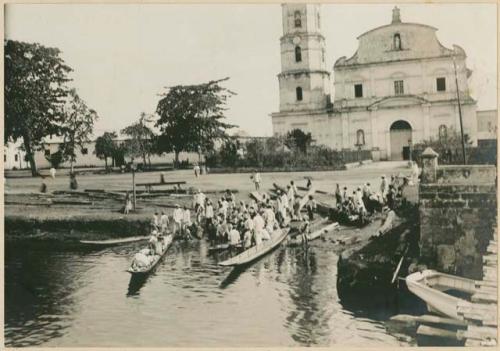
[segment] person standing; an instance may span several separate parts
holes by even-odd
[[[183,212],[179,205],[177,203],[175,206],[175,209],[173,213],[173,234],[176,235],[178,231],[181,231],[182,227]]]
[[[292,185],[288,185],[287,188],[287,192],[288,202],[288,207],[291,209],[293,209],[293,205],[295,197],[295,193],[296,194],[294,190],[291,186]]]
[[[52,179],[55,179],[56,173],[56,169],[53,167],[51,167],[50,170],[50,172]]]
[[[157,230],[156,231],[160,230],[161,225],[160,222],[160,217],[158,212],[155,212],[153,216],[152,223],[153,230]]]
[[[316,202],[313,197],[313,195],[309,195],[308,202],[307,200],[306,206],[307,214],[308,212],[309,221],[312,221],[314,218],[314,212],[316,209]]]
[[[168,216],[163,210],[161,213],[160,219],[160,223],[161,233],[165,235],[166,234],[168,230],[169,220]]]
[[[194,173],[196,178],[198,178],[200,173],[200,168],[198,164],[196,163],[194,166]]]
[[[132,208],[132,203],[130,195],[130,194],[127,190],[125,200],[124,213],[124,214],[128,214],[129,212]]]
[[[190,239],[191,239],[191,237],[189,231],[190,226],[192,225],[191,220],[191,214],[189,209],[185,206],[184,206],[182,222],[182,231],[187,238]]]
[[[383,200],[385,201],[386,195],[388,188],[387,180],[386,179],[384,175],[382,175],[381,178],[380,192]]]
[[[251,177],[253,181],[255,186],[255,190],[258,191],[260,190],[261,176],[259,172],[258,171],[254,171],[253,175]]]
[[[342,203],[342,196],[340,187],[338,183],[336,185],[335,194],[336,204],[338,208]]]

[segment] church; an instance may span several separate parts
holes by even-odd
[[[358,36],[358,50],[350,57],[341,57],[335,62],[332,76],[325,62],[325,38],[322,34],[320,4],[282,4],[283,35],[280,40],[281,50],[281,71],[278,75],[280,99],[279,112],[271,114],[274,135],[283,135],[294,128],[310,132],[316,145],[325,145],[336,150],[347,149],[371,150],[374,159],[387,160],[398,160],[407,159],[412,144],[433,138],[445,138],[448,132],[460,130],[459,108],[462,115],[464,133],[473,145],[477,146],[477,128],[476,101],[469,95],[468,80],[472,73],[466,66],[466,54],[460,46],[454,44],[452,49],[444,47],[436,37],[436,28],[423,24],[403,22],[398,7],[392,10],[392,22],[370,30]],[[332,86],[334,93],[330,93]]]

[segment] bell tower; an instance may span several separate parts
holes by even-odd
[[[321,32],[321,21],[320,4],[307,4],[289,3],[282,6],[283,35],[280,39],[281,51],[281,72],[278,76],[280,93],[280,113],[314,110],[325,110],[329,102],[330,73],[326,70],[325,53],[325,39]]]

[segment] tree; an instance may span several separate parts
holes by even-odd
[[[96,140],[95,148],[95,152],[96,156],[100,159],[105,159],[105,165],[106,169],[108,168],[107,159],[109,157],[113,157],[115,150],[115,145],[114,140],[118,135],[114,132],[104,132],[102,136],[99,136]]]
[[[126,135],[130,137],[125,144],[127,152],[125,153],[133,158],[142,156],[144,167],[146,164],[146,157],[150,160],[150,156],[153,151],[153,144],[155,135],[151,129],[146,125],[147,120],[147,116],[144,112],[141,113],[139,121],[121,130],[121,133]]]
[[[73,166],[76,159],[76,153],[77,149],[82,150],[90,141],[90,137],[93,131],[93,126],[98,117],[95,111],[88,108],[86,104],[78,95],[75,89],[71,89],[67,100],[63,107],[64,120],[60,126],[63,141],[60,147],[64,160],[70,160],[70,170],[73,174]]]
[[[180,85],[169,88],[158,103],[156,111],[159,117],[156,126],[160,127],[161,134],[158,140],[158,147],[160,152],[175,152],[175,163],[177,166],[179,153],[183,151],[190,152],[206,153],[214,149],[215,142],[229,139],[225,130],[236,126],[223,122],[227,99],[236,94],[226,88],[222,87],[220,83],[230,78],[223,79],[197,85]]]
[[[252,138],[251,140],[246,143],[246,157],[248,161],[251,165],[257,165],[258,167],[262,167],[263,165],[263,158],[265,151],[265,143],[259,139],[257,138]]]
[[[44,138],[50,135],[58,134],[60,130],[60,122],[64,117],[61,113],[61,107],[67,94],[66,84],[69,80],[67,74],[73,70],[59,57],[60,51],[56,48],[48,48],[38,44],[27,43],[10,40],[5,40],[4,45],[5,99],[4,142],[15,141],[22,137],[25,152],[30,165],[31,171],[33,176],[37,175],[37,169],[34,157],[35,151],[41,150]]]
[[[311,133],[305,133],[299,129],[293,129],[286,134],[285,140],[285,144],[288,148],[293,149],[297,149],[306,154],[308,148],[312,142],[312,138]]]

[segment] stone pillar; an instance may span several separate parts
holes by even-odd
[[[349,134],[348,117],[348,113],[346,112],[342,112],[341,116],[342,134],[342,148],[346,149],[350,148],[349,141]]]
[[[438,163],[438,155],[432,148],[428,147],[424,150],[421,156],[423,165],[421,177],[421,183],[432,183],[436,182],[437,171]]]

